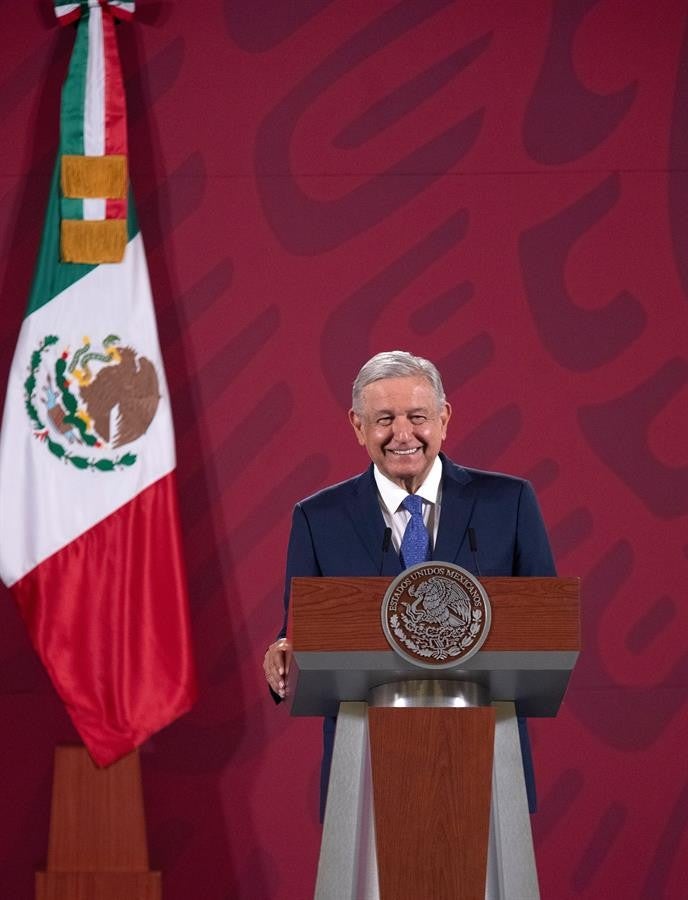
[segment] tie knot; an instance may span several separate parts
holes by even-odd
[[[422,498],[416,495],[408,495],[402,502],[402,506],[413,516],[422,514]]]

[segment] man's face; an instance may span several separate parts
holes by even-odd
[[[360,415],[351,410],[349,416],[360,445],[365,446],[371,459],[385,476],[412,493],[420,487],[429,471],[446,436],[447,424],[452,413],[449,403],[439,405],[431,384],[422,376],[385,378],[371,383],[362,390]]]

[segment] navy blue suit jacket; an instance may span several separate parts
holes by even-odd
[[[512,476],[460,467],[440,453],[443,468],[440,522],[432,559],[456,564],[476,574],[476,559],[481,576],[548,576],[556,574],[547,534],[533,489],[527,481]],[[280,636],[286,635],[286,613],[292,576],[341,576],[398,575],[403,569],[394,547],[383,553],[385,524],[380,508],[372,464],[363,474],[325,489],[295,505],[288,551],[285,586],[285,624]],[[323,789],[328,783],[334,720],[326,720],[323,766]],[[535,796],[527,740],[522,740],[529,804],[534,810]],[[470,551],[467,530],[473,528],[477,553]],[[526,736],[522,722],[522,739]]]

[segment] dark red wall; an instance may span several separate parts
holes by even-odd
[[[165,871],[165,900],[303,900],[312,890],[319,834],[316,818],[319,723],[291,720],[266,698],[260,661],[279,624],[284,549],[293,501],[366,465],[345,419],[350,381],[363,360],[380,349],[409,348],[440,364],[455,412],[446,449],[458,462],[526,475],[536,484],[562,574],[582,575],[584,650],[561,715],[532,728],[541,802],[534,824],[543,898],[683,898],[688,875],[686,746],[688,523],[688,54],[686,5],[678,0],[535,0],[452,3],[442,0],[261,0],[205,3],[142,1],[136,23],[118,28],[129,101],[132,176],[148,255],[177,428],[180,486],[202,693],[195,710],[142,748],[152,864]],[[2,4],[0,36],[0,221],[2,308],[0,371],[6,373],[27,295],[57,139],[59,91],[73,41],[73,29],[57,30],[49,1]],[[32,898],[34,870],[44,862],[53,746],[75,735],[32,651],[8,593],[0,604],[0,897]]]

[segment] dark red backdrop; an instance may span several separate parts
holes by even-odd
[[[350,380],[364,358],[381,349],[410,348],[439,362],[455,410],[447,450],[462,463],[527,475],[536,485],[562,573],[584,576],[584,651],[560,718],[533,727],[541,806],[534,823],[543,898],[683,898],[688,877],[688,784],[686,766],[688,511],[688,358],[688,41],[683,0],[494,0],[478,4],[428,0],[254,0],[194,3],[141,1],[136,23],[118,29],[129,100],[132,173],[148,255],[176,420],[182,505],[202,694],[195,711],[151,741],[142,751],[152,864],[165,870],[165,900],[302,900],[310,894],[316,864],[318,722],[289,720],[265,695],[259,659],[278,626],[284,548],[293,501],[365,466],[345,418]],[[7,371],[31,276],[56,144],[59,92],[74,34],[54,27],[49,0],[2,4],[0,69],[2,301],[1,372]],[[30,900],[34,870],[45,860],[53,746],[75,735],[32,651],[8,593],[0,607],[0,896]]]

